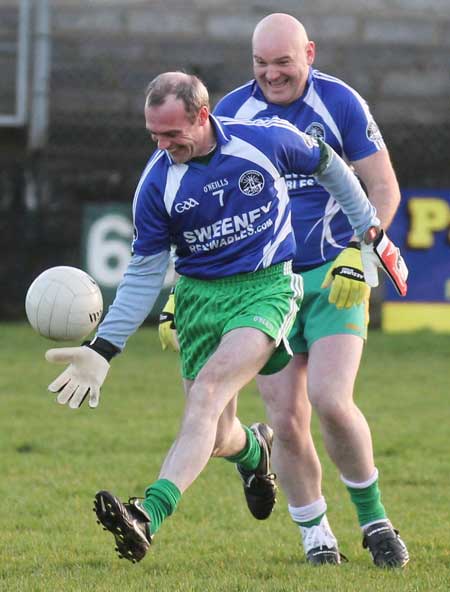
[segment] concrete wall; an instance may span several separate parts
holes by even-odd
[[[126,101],[120,102],[120,92],[126,92],[129,80],[142,71],[149,77],[163,69],[179,67],[200,71],[214,92],[222,93],[250,77],[250,35],[257,21],[272,11],[288,12],[302,20],[318,46],[317,66],[348,81],[375,105],[379,117],[386,122],[404,119],[424,123],[433,123],[448,120],[450,88],[450,3],[446,0],[320,0],[316,1],[286,0],[243,0],[177,0],[138,2],[115,2],[100,0],[82,3],[69,0],[54,0],[52,16],[53,29],[58,41],[70,45],[71,56],[55,54],[59,68],[63,67],[60,60],[82,63],[87,59],[96,60],[107,54],[120,65],[116,74],[123,84],[113,103],[121,111]],[[128,75],[120,76],[120,66],[127,68]]]
[[[51,107],[53,126],[52,139],[60,155],[67,149],[85,151],[85,146],[92,141],[92,128],[98,145],[112,152],[124,143],[133,154],[137,155],[145,138],[142,128],[142,91],[153,76],[164,70],[183,69],[201,75],[211,91],[213,102],[223,94],[251,77],[251,34],[256,22],[272,11],[285,11],[302,20],[318,47],[315,67],[344,79],[367,99],[384,134],[392,147],[393,158],[405,184],[435,183],[435,175],[430,176],[430,167],[442,170],[442,144],[446,144],[450,133],[450,2],[446,0],[281,0],[277,2],[273,0],[155,0],[146,2],[99,0],[86,1],[54,0],[52,4],[53,53],[52,66]],[[431,135],[439,144],[426,147],[426,156],[422,157],[424,136]],[[404,161],[405,145],[413,161],[419,163],[412,167]],[[67,135],[72,137],[71,147],[66,146]],[[65,128],[69,118],[74,128]]]

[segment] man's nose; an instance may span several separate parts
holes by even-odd
[[[276,80],[279,76],[279,72],[277,67],[270,65],[267,68],[266,73],[265,75],[268,80]]]
[[[161,138],[157,138],[157,143],[158,149],[163,150],[167,149],[170,145],[170,140],[167,138],[163,138],[159,137]]]

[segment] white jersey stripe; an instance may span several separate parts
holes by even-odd
[[[361,106],[365,114],[367,119],[367,123],[373,121],[373,117],[370,111],[369,107],[367,103],[359,93],[354,89],[341,80],[329,75],[324,74],[316,71],[314,74],[315,78],[322,79],[335,84],[343,87],[353,94]],[[376,146],[379,150],[385,147],[384,139],[383,141],[382,139],[374,142]]]
[[[372,118],[369,107],[368,107],[367,103],[357,91],[342,81],[332,76],[321,73],[315,73],[316,78],[325,80],[336,84],[345,88],[352,93],[355,98],[357,99],[364,111],[367,117],[369,122]]]
[[[216,129],[220,134],[220,136],[219,141],[220,139],[224,142],[226,142],[229,140],[229,136],[228,136],[223,128],[222,123],[220,120],[213,115],[209,115],[214,121],[216,125]]]
[[[280,177],[280,178],[276,180],[274,184],[280,204],[279,213],[275,222],[274,227],[274,231],[277,232],[283,216],[284,216],[286,210],[290,204],[290,200],[288,191],[284,177]]]
[[[304,102],[307,104],[321,117],[331,130],[340,144],[341,149],[343,149],[343,140],[340,131],[330,113],[315,90],[314,86],[310,85],[309,89],[306,96],[305,95]]]
[[[250,119],[254,117],[258,113],[266,108],[267,108],[267,103],[259,100],[252,96],[242,105],[236,113],[235,116],[238,119]]]
[[[268,243],[264,248],[264,252],[263,257],[258,263],[255,269],[256,270],[261,267],[265,268],[270,266],[277,251],[278,247],[289,235],[292,231],[291,218],[290,213],[286,218],[283,226],[280,230],[277,236],[275,241]]]
[[[231,141],[223,146],[221,150],[222,154],[230,155],[234,157],[242,158],[259,165],[267,171],[275,180],[279,178],[280,174],[273,164],[265,154],[255,146],[236,136],[231,136]]]
[[[287,129],[292,132],[302,137],[306,135],[289,122],[276,116],[271,117],[273,118],[267,119],[243,120],[237,120],[229,118],[223,117],[220,118],[223,123],[227,126],[236,125],[240,125],[258,127],[277,127]]]
[[[267,267],[271,264],[279,246],[287,237],[291,231],[290,215],[286,216],[286,212],[289,204],[289,198],[285,182],[278,171],[267,157],[256,147],[235,136],[231,136],[231,141],[222,148],[222,154],[228,154],[248,160],[262,167],[273,177],[275,181],[274,185],[277,191],[279,202],[277,216],[274,225],[275,240],[268,243],[263,250],[263,256],[256,266],[257,270],[260,266]],[[278,228],[283,220],[285,221],[283,226],[278,233]],[[249,124],[254,124],[257,122],[249,122]],[[293,127],[289,125],[289,130]]]
[[[133,203],[133,213],[134,215],[136,201],[137,201],[142,186],[146,178],[150,172],[153,167],[164,154],[164,151],[157,151],[150,160],[147,164],[141,176],[134,194]]]
[[[268,242],[263,249],[263,256],[260,262],[258,262],[258,266],[262,263],[263,268],[270,265],[277,250],[278,246],[286,237],[285,233],[286,227],[282,228],[280,232],[278,233],[279,226],[283,220],[291,226],[291,220],[290,213],[286,218],[286,211],[289,205],[289,196],[286,184],[285,179],[281,177],[275,181],[274,186],[276,190],[279,201],[278,213],[274,225],[274,233],[277,238],[273,241]]]
[[[171,215],[172,206],[175,199],[178,191],[180,187],[181,181],[186,172],[187,172],[189,167],[185,164],[175,164],[168,168],[167,179],[164,194],[164,202],[167,213]]]

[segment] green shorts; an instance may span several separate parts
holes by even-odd
[[[193,380],[217,348],[223,335],[232,330],[241,327],[253,327],[262,331],[274,339],[277,349],[262,371],[272,373],[281,369],[288,361],[292,354],[287,338],[298,310],[302,295],[302,280],[300,276],[291,272],[291,262],[284,262],[256,272],[240,274],[213,280],[201,280],[183,276],[178,280],[175,290],[175,321],[180,349],[183,377]]]
[[[308,351],[313,343],[323,337],[339,334],[352,334],[367,339],[367,328],[369,319],[368,308],[368,303],[355,306],[345,309],[337,309],[335,305],[328,302],[330,288],[324,290],[320,287],[327,272],[333,262],[329,262],[321,266],[302,273],[304,284],[304,296],[301,308],[296,318],[289,337],[290,345],[294,353],[303,353]]]

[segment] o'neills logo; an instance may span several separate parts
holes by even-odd
[[[250,170],[245,172],[240,176],[239,181],[239,187],[242,193],[248,196],[254,196],[260,193],[264,187],[265,181],[263,175],[258,171],[254,170]]]

